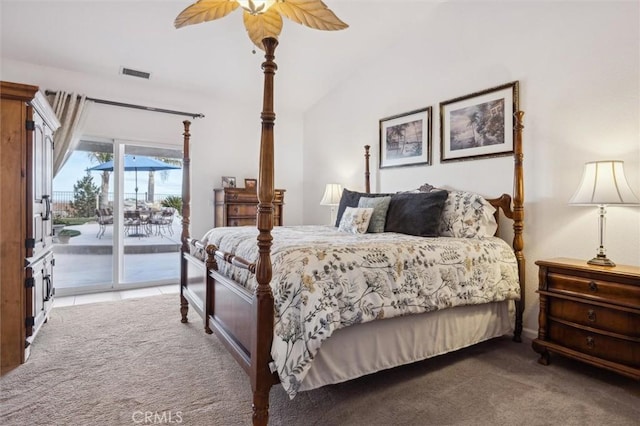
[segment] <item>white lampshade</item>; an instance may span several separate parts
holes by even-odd
[[[595,162],[589,162],[585,164],[581,182],[578,189],[569,202],[570,204],[585,205],[635,205],[640,204],[638,197],[634,194],[627,181],[625,175],[622,161],[597,161]]]
[[[327,205],[334,206],[339,204],[341,199],[342,191],[342,186],[336,183],[326,184],[324,195],[320,203],[322,205]]]

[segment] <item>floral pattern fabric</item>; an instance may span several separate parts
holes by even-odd
[[[497,229],[497,224],[493,215],[495,211],[494,207],[480,195],[471,192],[459,191],[449,191],[440,220],[439,235],[445,237],[470,238],[481,238],[487,236],[493,236]]]
[[[372,208],[359,208],[347,207],[342,217],[338,230],[342,232],[355,233],[364,233],[367,231],[374,209]]]
[[[271,353],[282,384],[291,398],[295,396],[320,346],[335,330],[351,325],[379,319],[432,311],[455,306],[485,303],[520,298],[517,263],[512,248],[497,236],[481,239],[459,238],[427,238],[394,233],[364,234],[346,234],[331,226],[274,227],[272,253],[273,275],[271,284],[274,296],[274,336]],[[206,235],[203,242],[233,253],[250,261],[257,260],[257,229],[253,227],[215,228]],[[255,288],[255,277],[224,262],[218,262],[220,272],[251,289]]]

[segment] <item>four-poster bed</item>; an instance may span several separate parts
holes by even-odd
[[[522,129],[522,111],[515,112],[514,167],[514,197],[505,194],[491,201],[470,193],[455,195],[462,205],[473,198],[474,208],[496,224],[489,233],[475,237],[438,238],[438,223],[452,194],[442,190],[410,196],[387,194],[389,214],[381,215],[384,233],[354,235],[340,230],[365,231],[355,223],[337,229],[329,227],[279,227],[274,230],[274,135],[273,84],[276,67],[274,55],[284,16],[293,21],[319,30],[339,30],[347,27],[321,0],[199,0],[179,14],[175,21],[176,28],[221,18],[242,6],[245,27],[254,44],[265,51],[262,126],[259,158],[257,228],[215,228],[199,241],[190,237],[190,178],[189,121],[184,121],[183,216],[181,263],[181,316],[186,323],[189,304],[202,317],[206,333],[214,333],[249,375],[253,393],[253,424],[267,425],[270,386],[280,382],[292,398],[299,390],[307,390],[444,353],[509,332],[508,303],[515,300],[514,340],[520,341],[524,300]],[[369,206],[359,209],[360,198],[371,204],[368,146],[365,153],[366,197],[355,197],[337,213],[361,223],[378,209]],[[412,209],[417,198],[423,203],[420,212],[429,212],[433,228],[423,227],[417,233],[402,227],[404,214]],[[500,210],[515,223],[512,248],[494,235]],[[394,224],[402,229],[388,227],[391,211],[395,211]],[[416,217],[416,226],[425,216]]]
[[[285,226],[274,230],[273,206],[274,192],[273,83],[276,67],[274,56],[284,16],[297,23],[321,30],[340,30],[348,27],[320,0],[199,0],[179,14],[174,23],[176,28],[222,18],[242,6],[244,24],[253,43],[265,52],[263,105],[258,180],[257,234],[251,234],[244,250],[223,247],[215,231],[199,241],[189,235],[190,213],[190,194],[189,121],[184,121],[183,216],[180,287],[182,321],[186,323],[189,304],[203,317],[206,332],[215,333],[249,376],[253,393],[253,424],[266,425],[268,421],[269,389],[280,380],[291,397],[299,390],[311,389],[458,349],[509,332],[507,302],[515,300],[515,340],[520,340],[524,291],[523,221],[522,112],[516,112],[514,149],[515,167],[513,202],[507,194],[489,202],[467,193],[457,200],[472,199],[478,210],[498,214],[499,209],[514,222],[513,248],[493,236],[497,228],[481,238],[455,238],[445,241],[438,237],[438,221],[450,197],[447,192],[426,193],[415,197],[397,196],[396,205],[409,206],[413,197],[427,203],[435,229],[420,228],[420,233],[395,231],[389,239],[402,241],[403,249],[394,248],[384,241],[377,242],[377,252],[365,253],[371,247],[366,241],[357,248],[335,243],[338,231],[326,229],[322,249],[285,246]],[[374,215],[377,208],[367,207],[359,210],[359,203],[345,207],[344,216],[362,222]],[[458,256],[456,265],[439,264],[436,258],[422,258],[428,253],[439,253],[441,260]],[[317,262],[303,255],[289,265],[286,253],[293,257],[312,249]],[[366,195],[370,191],[368,149],[365,155]],[[443,332],[456,337],[452,346],[438,336]],[[344,262],[342,258],[362,251],[365,257]],[[405,207],[394,220],[402,229]],[[360,230],[356,222],[345,227],[341,221],[339,229]],[[254,278],[250,286],[236,280],[241,276]],[[388,225],[383,223],[384,231],[371,238],[384,240]],[[421,280],[436,285],[436,289],[421,288]],[[350,273],[363,275],[352,283],[346,276]],[[322,264],[321,260],[328,257],[335,261],[332,265]],[[392,211],[393,195],[389,194],[388,209]],[[401,259],[400,252],[410,253],[412,257]],[[409,293],[419,296],[422,302],[415,302]],[[333,313],[322,310],[328,306],[336,308]],[[304,270],[311,262],[317,270]],[[359,287],[362,297],[351,293]],[[287,321],[297,316],[302,322]],[[377,263],[386,264],[383,268],[371,265]],[[395,263],[387,259],[394,253]],[[355,316],[345,319],[344,312]],[[282,280],[283,274],[294,280]],[[479,288],[488,294],[475,293]]]
[[[190,215],[190,178],[189,121],[184,121],[183,219],[181,265],[181,320],[186,323],[189,304],[201,316],[207,333],[215,333],[250,377],[253,393],[253,424],[266,424],[268,419],[268,399],[271,386],[281,381],[271,356],[275,337],[274,330],[275,301],[272,286],[272,241],[273,225],[274,167],[272,83],[275,66],[273,62],[276,39],[266,39],[265,44],[267,61],[263,65],[265,76],[265,92],[258,186],[259,206],[256,262],[252,262],[234,252],[222,250],[209,240],[192,239],[189,233]],[[515,112],[514,158],[514,194],[487,200],[496,210],[496,220],[501,210],[506,218],[513,220],[512,254],[515,258],[519,297],[515,302],[515,325],[510,327],[506,306],[509,301],[464,306],[358,324],[338,330],[323,343],[306,375],[305,382],[295,384],[293,393],[347,380],[369,373],[444,353],[504,334],[513,328],[515,341],[520,341],[524,303],[525,263],[523,252],[524,185],[523,176],[522,123],[523,111]],[[412,342],[418,355],[410,357],[400,356],[392,350],[395,345],[405,345],[403,334],[421,337]],[[450,346],[433,343],[444,326],[451,334],[460,335],[460,341]],[[237,282],[239,275],[242,270],[245,276],[255,276],[255,288]],[[369,146],[365,149],[365,189],[369,192]],[[370,360],[361,358],[362,353],[374,353],[378,358]],[[237,272],[229,275],[220,272],[230,268]],[[478,323],[484,327],[480,332],[474,328]],[[256,232],[251,236],[254,245]]]

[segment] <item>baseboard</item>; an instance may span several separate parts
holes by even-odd
[[[526,328],[523,328],[523,330],[522,335],[527,338],[531,340],[537,338],[537,330],[530,329]]]

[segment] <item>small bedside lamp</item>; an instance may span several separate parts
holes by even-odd
[[[585,163],[581,182],[578,189],[571,199],[569,203],[576,205],[597,205],[599,214],[599,245],[596,257],[588,261],[589,264],[603,266],[615,266],[614,262],[607,258],[604,246],[604,236],[606,205],[639,205],[640,201],[633,192],[626,180],[622,161],[597,161]]]
[[[336,183],[326,184],[324,195],[320,203],[322,205],[327,205],[331,206],[331,215],[330,217],[332,225],[335,224],[336,216],[336,206],[339,205],[342,193],[342,186]]]

